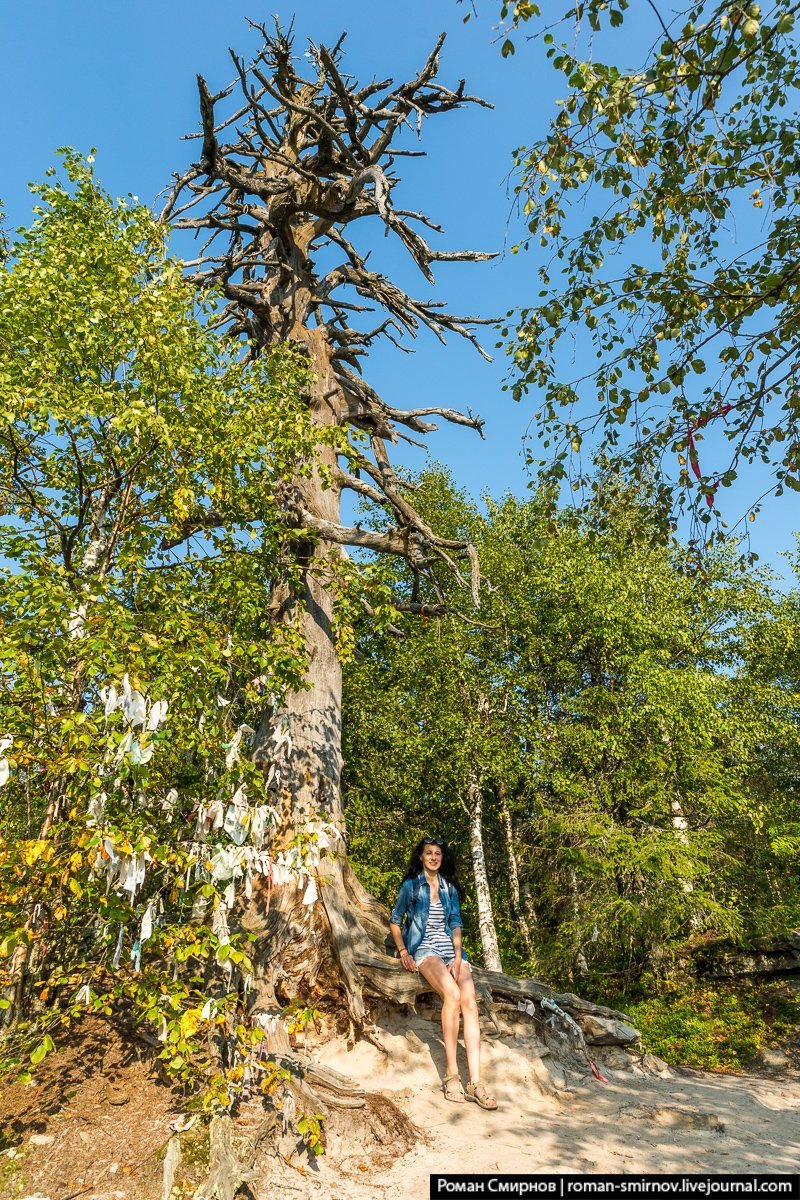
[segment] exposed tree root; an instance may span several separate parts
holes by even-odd
[[[362,1108],[365,1103],[363,1088],[348,1077],[313,1061],[303,1062],[290,1056],[279,1055],[274,1058],[278,1065],[290,1071],[292,1089],[298,1092],[306,1099],[313,1099],[318,1111],[326,1115],[329,1107],[342,1108]]]
[[[424,1135],[391,1099],[379,1094],[365,1094],[361,1087],[329,1068],[281,1056],[277,1061],[291,1072],[289,1091],[296,1099],[297,1107],[323,1115],[326,1151],[336,1157],[368,1155],[373,1165],[387,1165],[425,1139]],[[210,1131],[211,1142],[209,1172],[206,1180],[194,1193],[193,1200],[234,1200],[236,1194],[259,1195],[266,1180],[280,1190],[279,1177],[296,1156],[295,1134],[288,1143],[281,1135],[279,1114],[271,1112],[250,1135],[243,1136],[229,1116],[213,1118]],[[258,1152],[265,1141],[269,1141],[272,1161],[269,1165]],[[164,1188],[174,1180],[174,1163],[168,1170],[165,1162]],[[320,1105],[317,1088],[324,1099]],[[307,1102],[313,1098],[312,1108]]]
[[[241,1188],[256,1178],[256,1173],[253,1168],[259,1137],[249,1140],[244,1157],[240,1157],[234,1146],[234,1126],[230,1115],[213,1116],[210,1128],[210,1149],[209,1174],[205,1182],[195,1191],[193,1200],[233,1200]]]
[[[164,1159],[162,1183],[162,1200],[170,1200],[172,1189],[174,1185],[176,1172],[182,1160],[182,1155],[180,1145],[180,1140],[178,1136],[172,1136],[168,1141]]]
[[[358,1114],[333,1113],[325,1125],[326,1152],[335,1160],[340,1160],[346,1156],[367,1155],[372,1169],[389,1166],[425,1140],[425,1135],[390,1098],[379,1093],[368,1093],[365,1098],[365,1108]]]
[[[405,971],[384,946],[389,921],[387,911],[360,884],[346,859],[337,856],[324,858],[318,880],[321,904],[301,910],[291,888],[279,889],[285,896],[273,896],[269,918],[265,923],[261,906],[251,905],[243,923],[250,930],[263,935],[263,959],[256,955],[258,978],[254,1008],[274,1012],[280,1007],[275,995],[309,995],[312,990],[345,993],[351,1045],[358,1038],[366,1038],[382,1048],[369,1016],[363,992],[414,1008],[418,995],[431,990],[419,974]],[[630,1042],[630,1019],[625,1014],[571,993],[560,993],[540,980],[518,978],[498,971],[489,971],[471,966],[480,1001],[491,1020],[494,999],[512,1000],[518,1005],[532,1002],[539,1010],[542,1001],[553,1001],[586,1030],[588,1039],[623,1044]],[[272,1040],[270,1050],[287,1051],[289,1046]],[[623,1023],[628,1029],[615,1028],[615,1023]],[[596,1036],[601,1023],[603,1034]]]
[[[544,983],[530,979],[521,979],[499,972],[487,971],[472,965],[473,975],[479,995],[487,990],[490,998],[497,996],[521,1001],[551,999],[577,1019],[584,1014],[630,1023],[630,1018],[625,1014],[590,1001],[571,993],[559,993]],[[431,990],[419,974],[403,971],[396,959],[371,952],[357,951],[356,961],[362,972],[363,981],[381,996],[399,1003],[412,1004],[419,994]]]

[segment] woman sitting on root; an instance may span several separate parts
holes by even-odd
[[[480,1032],[477,1002],[471,968],[462,950],[462,925],[460,902],[463,891],[446,841],[425,837],[414,848],[397,900],[390,916],[390,929],[404,968],[412,972],[417,970],[442,998],[442,1027],[446,1056],[446,1072],[443,1084],[445,1099],[455,1102],[471,1100],[488,1110],[497,1109],[497,1103],[480,1082]],[[463,1014],[463,1032],[470,1077],[465,1091],[462,1086],[457,1064],[459,1013]]]

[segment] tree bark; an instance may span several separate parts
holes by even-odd
[[[503,972],[494,918],[484,851],[482,818],[483,810],[483,792],[477,780],[473,779],[469,784],[468,801],[470,847],[476,893],[479,927],[483,953],[484,965],[487,970]]]
[[[342,669],[335,643],[333,596],[327,581],[331,568],[325,560],[343,553],[342,549],[318,538],[300,544],[297,555],[302,580],[300,594],[292,595],[292,584],[280,580],[274,586],[271,604],[286,619],[300,619],[308,665],[304,689],[290,693],[277,719],[286,718],[292,741],[289,776],[281,792],[279,837],[286,842],[303,831],[309,820],[321,818],[332,823],[343,833],[340,780],[341,756]],[[319,427],[337,423],[342,419],[342,398],[331,368],[330,346],[321,329],[308,330],[301,325],[294,334],[306,346],[315,379],[308,399],[311,418]],[[325,487],[321,469],[334,473],[337,466],[334,451],[324,446],[319,453],[319,463],[309,478],[295,480],[296,501],[312,516],[339,525],[341,492],[337,482]],[[254,758],[268,768],[270,745],[275,726],[275,715],[266,713],[254,741]]]
[[[529,961],[533,966],[535,955],[528,913],[523,907],[520,888],[519,872],[512,820],[504,784],[498,783],[497,791],[502,828],[504,833],[509,872],[509,883],[513,916],[522,935]]]
[[[588,962],[585,955],[579,934],[580,924],[580,896],[577,873],[570,867],[569,872],[570,904],[573,920],[575,952],[575,965],[578,973],[584,975],[588,973]]]

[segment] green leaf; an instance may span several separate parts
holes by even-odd
[[[43,1039],[34,1049],[30,1054],[30,1062],[37,1066],[45,1057],[45,1056],[56,1048],[50,1036],[46,1035]]]

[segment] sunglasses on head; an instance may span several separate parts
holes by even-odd
[[[443,840],[430,837],[423,837],[423,846],[434,845],[442,849],[445,844]]]

